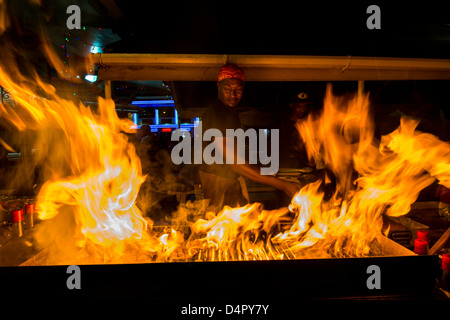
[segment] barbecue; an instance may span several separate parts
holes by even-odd
[[[36,294],[42,287],[56,285],[69,266],[80,266],[83,274],[83,295],[90,297],[132,298],[146,293],[149,288],[158,288],[160,298],[182,299],[184,293],[175,292],[187,287],[192,299],[208,299],[213,290],[220,297],[244,298],[248,294],[237,287],[251,281],[252,297],[262,298],[275,289],[286,299],[310,298],[393,297],[432,297],[448,277],[447,263],[449,223],[444,201],[424,209],[439,218],[440,230],[413,219],[422,191],[438,184],[443,188],[450,188],[450,145],[435,135],[418,130],[419,120],[402,115],[395,129],[376,138],[370,93],[365,90],[365,80],[449,80],[450,59],[385,58],[283,55],[149,54],[91,53],[85,61],[104,83],[103,91],[93,106],[66,97],[34,72],[18,77],[19,66],[0,64],[0,85],[9,95],[0,106],[0,117],[12,128],[26,137],[19,144],[24,150],[9,175],[14,177],[0,192],[0,273],[3,286],[18,294],[24,285]],[[286,205],[270,209],[264,202],[252,201],[247,205],[214,207],[202,195],[201,186],[192,184],[175,170],[168,153],[158,153],[149,146],[152,158],[145,173],[138,145],[132,139],[138,125],[137,116],[118,117],[124,109],[113,101],[112,81],[165,81],[175,87],[174,81],[216,82],[216,71],[224,62],[237,64],[244,69],[249,82],[354,81],[356,91],[342,96],[335,94],[331,82],[325,86],[322,110],[295,125],[305,145],[307,156],[319,168],[285,168],[272,176],[299,183],[299,190]],[[150,125],[158,137],[182,128],[177,110],[171,117],[160,117],[156,108]],[[154,219],[145,211],[161,204],[158,192],[177,198],[177,207],[162,208],[165,218]],[[50,45],[43,40],[45,55],[56,69],[62,65]],[[74,291],[68,291],[63,282],[53,293],[70,297]],[[0,137],[0,143],[11,154],[18,154],[14,147]],[[269,130],[259,129],[259,138],[266,137]],[[180,101],[166,99],[159,104],[176,104]],[[174,127],[160,123],[175,118]],[[199,126],[197,117],[189,128]]]

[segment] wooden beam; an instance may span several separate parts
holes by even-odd
[[[358,101],[359,105],[362,101],[365,90],[364,92],[364,82],[365,84],[364,80],[358,80],[358,89],[357,93]]]
[[[440,237],[429,251],[428,255],[433,255],[438,253],[438,251],[442,249],[450,239],[450,228],[448,228],[444,234]]]
[[[112,97],[111,80],[105,80],[104,82],[105,98],[106,99],[111,99]]]
[[[218,70],[226,61],[237,64],[244,69],[247,81],[344,81],[377,80],[450,80],[450,60],[446,59],[389,58],[353,57],[313,56],[214,55],[153,54],[99,54],[90,55],[90,60],[99,67],[98,75],[100,79],[117,80],[125,81],[130,80],[197,81],[216,81]]]

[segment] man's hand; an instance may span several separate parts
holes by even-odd
[[[282,189],[291,199],[299,192],[302,187],[302,185],[298,183],[288,182],[289,181],[280,180],[284,182],[283,183]]]

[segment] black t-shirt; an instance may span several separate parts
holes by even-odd
[[[232,108],[225,105],[220,101],[217,101],[217,103],[209,107],[202,116],[202,122],[203,132],[210,128],[214,128],[219,129],[225,138],[226,133],[226,129],[236,129],[241,128],[241,124],[239,116],[238,109],[235,107]]]
[[[280,124],[279,138],[280,144],[279,152],[280,156],[280,168],[302,168],[308,166],[309,164],[305,145],[295,125],[296,123],[295,121],[288,119],[284,119]]]
[[[239,116],[239,109],[235,107],[232,108],[225,105],[219,100],[217,102],[209,107],[202,116],[202,129],[203,133],[210,128],[214,128],[220,130],[223,137],[226,137],[226,129],[236,129],[241,128],[241,124]],[[201,170],[219,175],[231,179],[236,179],[240,176],[233,171],[227,164],[212,164],[210,165],[203,163]],[[211,142],[207,141],[203,143],[203,148]]]

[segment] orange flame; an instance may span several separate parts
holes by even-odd
[[[272,259],[293,258],[367,256],[375,253],[373,244],[382,236],[383,214],[395,216],[406,214],[422,189],[429,185],[437,178],[445,185],[448,181],[449,145],[431,135],[414,131],[417,123],[407,119],[402,119],[400,127],[390,135],[383,137],[380,143],[373,138],[374,127],[369,114],[369,104],[368,95],[346,99],[333,96],[329,85],[322,114],[316,119],[310,116],[308,121],[299,124],[298,128],[306,144],[309,156],[320,161],[336,176],[337,191],[330,200],[325,200],[322,188],[325,181],[320,180],[305,186],[295,195],[288,210],[295,215],[288,229],[275,235],[268,232],[266,241],[258,241],[258,237],[262,230],[262,223],[266,230],[272,230],[276,223],[286,212],[281,209],[265,215],[255,204],[233,209],[227,207],[216,217],[207,221],[199,220],[192,227],[194,234],[206,234],[202,239],[203,249],[210,248],[231,254],[233,260],[247,260],[250,253],[254,257],[254,252],[258,252],[258,258],[268,258]],[[252,237],[245,236],[247,231],[251,231]]]
[[[98,112],[94,113],[91,109],[83,106],[76,106],[74,102],[61,99],[55,94],[52,100],[35,98],[30,100],[31,92],[18,86],[13,86],[5,82],[8,78],[6,74],[1,73],[2,84],[13,96],[15,101],[23,107],[35,124],[52,131],[56,130],[59,136],[56,148],[46,146],[50,141],[41,141],[41,156],[46,158],[44,154],[52,150],[57,151],[50,155],[57,166],[48,169],[50,178],[42,187],[38,196],[38,210],[40,219],[50,219],[56,216],[63,205],[72,207],[76,222],[83,236],[77,240],[79,244],[88,240],[114,251],[122,247],[122,240],[133,238],[140,239],[146,228],[146,223],[135,203],[140,184],[144,181],[141,171],[141,165],[133,147],[120,131],[129,131],[130,123],[117,117],[113,102],[99,98]],[[8,119],[22,129],[27,126],[22,117],[17,116],[12,108],[4,106]],[[51,88],[46,85],[47,92],[51,92]]]
[[[33,130],[35,155],[33,160],[36,167],[40,169],[45,181],[38,194],[37,210],[41,220],[50,220],[57,216],[65,208],[70,208],[70,215],[73,219],[73,233],[55,227],[36,234],[45,245],[49,245],[56,234],[68,244],[73,243],[79,248],[87,247],[98,248],[103,257],[120,257],[126,249],[126,244],[132,241],[142,240],[146,235],[147,222],[136,205],[136,200],[140,185],[145,179],[141,171],[141,164],[133,146],[124,133],[130,132],[132,123],[129,119],[119,119],[113,101],[98,98],[98,106],[96,110],[73,101],[62,99],[52,85],[44,83],[35,71],[33,78],[22,76],[16,69],[13,75],[0,65],[0,84],[11,96],[13,103],[0,104],[0,116],[20,131]],[[62,64],[44,40],[45,51],[55,67]]]
[[[190,221],[182,210],[204,210],[202,201],[180,210],[183,222],[191,229],[186,233],[180,221],[173,220],[169,232],[158,232],[151,220],[144,218],[136,203],[139,189],[146,177],[142,175],[140,158],[123,132],[130,132],[131,121],[118,118],[113,101],[99,98],[97,110],[60,97],[53,86],[43,82],[36,73],[30,79],[0,64],[0,85],[10,93],[15,105],[0,104],[0,117],[21,131],[32,129],[35,134],[35,164],[42,167],[45,182],[39,191],[37,209],[40,219],[56,222],[61,215],[66,223],[46,224],[37,235],[45,249],[59,244],[51,263],[102,263],[194,260],[199,261],[260,260],[327,257],[365,256],[375,254],[373,243],[381,237],[382,219],[383,214],[395,216],[406,214],[422,189],[437,179],[446,187],[450,187],[450,146],[431,135],[415,131],[418,122],[403,118],[399,128],[379,141],[374,138],[374,124],[370,116],[369,95],[349,98],[335,97],[328,86],[323,111],[318,118],[310,116],[307,121],[298,124],[298,129],[306,145],[308,156],[324,166],[336,179],[336,193],[330,198],[324,196],[323,186],[329,182],[320,180],[305,186],[294,196],[289,207],[268,211],[257,203],[238,208],[225,207],[218,214],[206,210],[194,221]],[[45,51],[49,62],[58,70],[63,66],[44,40]],[[0,34],[8,25],[8,19],[0,9]],[[77,249],[68,251],[66,243]]]

